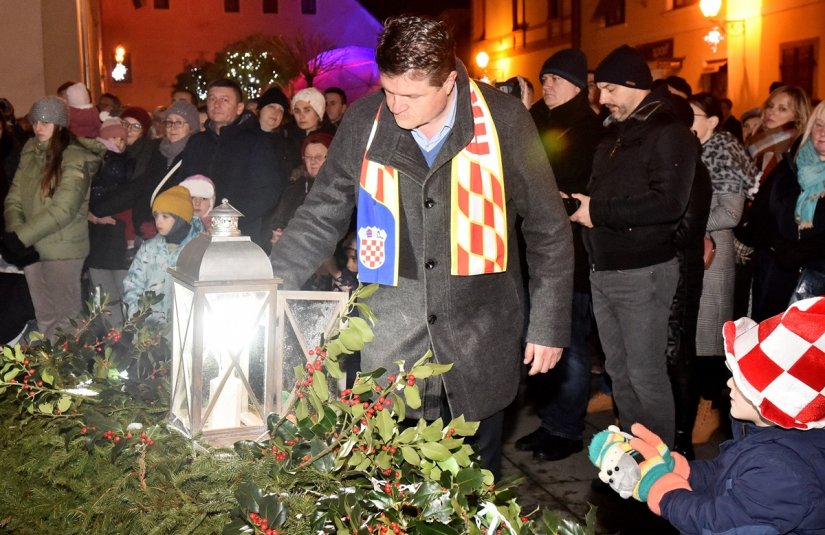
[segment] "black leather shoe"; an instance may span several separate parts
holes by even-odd
[[[540,446],[552,438],[552,436],[545,428],[540,427],[533,432],[518,439],[515,443],[515,449],[522,451],[533,451]]]
[[[568,457],[583,450],[583,440],[573,440],[557,436],[551,436],[550,439],[538,446],[533,451],[533,457],[538,460],[543,461],[557,461]]]

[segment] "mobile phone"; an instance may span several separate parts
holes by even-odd
[[[567,197],[562,199],[568,216],[570,216],[577,211],[581,204],[581,200],[571,197]]]

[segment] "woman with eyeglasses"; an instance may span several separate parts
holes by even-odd
[[[313,184],[315,179],[326,159],[328,148],[332,141],[332,137],[329,133],[312,132],[304,141],[301,147],[302,164],[294,170],[274,212],[271,222],[272,236],[270,242],[274,245],[278,240],[297,209],[304,201]]]
[[[133,220],[143,239],[153,238],[156,233],[151,208],[152,197],[180,182],[182,178],[176,168],[181,160],[183,150],[192,134],[199,132],[200,126],[198,109],[187,101],[175,101],[166,110],[163,121],[164,133],[162,138],[150,141],[149,161],[144,171],[135,174],[134,185]],[[169,178],[163,183],[168,174]]]

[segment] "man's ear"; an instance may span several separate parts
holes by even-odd
[[[445,81],[444,86],[449,88],[448,94],[451,91],[457,77],[457,71],[454,70],[450,72],[450,73]]]
[[[238,116],[242,114],[245,109],[245,104],[242,100],[241,102],[239,102],[236,108],[236,116]]]

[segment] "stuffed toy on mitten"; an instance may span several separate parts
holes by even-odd
[[[611,425],[606,429],[596,434],[589,445],[588,454],[591,461],[599,470],[599,479],[606,483],[624,499],[632,496],[641,478],[641,471],[639,463],[644,460],[640,453],[634,450],[630,444],[631,435],[621,432],[618,427]]]
[[[671,452],[661,438],[639,423],[631,425],[631,431],[635,436],[630,439],[629,444],[632,448],[643,456],[644,460],[640,463],[641,477],[633,495],[637,500],[646,502],[651,511],[658,515],[661,514],[660,503],[665,494],[677,489],[692,490],[687,480],[690,469],[687,460],[679,453]]]

